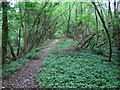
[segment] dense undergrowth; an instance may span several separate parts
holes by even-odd
[[[6,64],[2,65],[2,78],[6,78],[12,75],[16,72],[21,69],[22,66],[26,65],[26,61],[31,60],[38,59],[39,58],[39,54],[38,51],[40,51],[42,49],[51,42],[54,40],[49,40],[44,43],[40,45],[42,46],[32,49],[31,52],[30,52],[26,55],[21,58],[17,59],[16,61],[12,61],[10,64]]]
[[[59,42],[57,46],[51,51],[45,59],[42,64],[43,68],[41,69],[40,70],[40,74],[35,77],[37,77],[37,81],[40,86],[40,87],[44,88],[120,88],[120,79],[119,74],[120,76],[120,70],[119,72],[120,67],[117,65],[112,64],[112,62],[107,62],[105,61],[103,56],[94,54],[94,53],[89,50],[72,51],[66,50],[72,43],[73,45],[73,41],[69,40],[65,41],[63,41]]]

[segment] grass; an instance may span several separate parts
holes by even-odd
[[[40,73],[35,77],[37,77],[36,80],[41,88],[120,88],[120,77],[119,79],[120,71],[120,67],[116,65],[114,65],[110,62],[106,62],[104,59],[104,57],[99,55],[95,55],[93,52],[85,50],[77,51],[68,51],[64,50],[67,49],[70,45],[74,43],[72,40],[66,40],[68,41],[63,41],[58,43],[58,44],[48,55],[45,59],[42,64],[43,68],[41,70],[40,68]]]
[[[21,67],[25,66],[26,65],[26,61],[31,60],[38,59],[39,58],[39,54],[38,51],[44,48],[44,46],[48,45],[49,43],[53,41],[54,40],[49,40],[45,42],[46,43],[40,44],[42,45],[36,48],[32,49],[32,51],[23,57],[17,60],[10,63],[11,64],[6,64],[2,65],[2,78],[6,78],[12,75],[16,72],[21,69]]]

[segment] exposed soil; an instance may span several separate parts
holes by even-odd
[[[37,84],[35,80],[35,74],[36,76],[39,72],[39,68],[43,67],[41,66],[41,62],[43,61],[45,57],[54,46],[60,41],[59,39],[55,39],[53,42],[48,45],[43,49],[39,51],[40,55],[40,59],[34,60],[29,60],[27,63],[26,61],[27,65],[23,67],[22,67],[20,71],[17,72],[17,73],[10,77],[2,81],[2,85],[3,83],[2,87],[5,88],[37,88]]]

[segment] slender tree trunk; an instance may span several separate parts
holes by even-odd
[[[118,50],[120,50],[120,23],[119,21],[118,28],[117,34],[118,32],[119,34],[117,35],[118,39]],[[120,12],[120,1],[118,3],[118,9],[117,7],[118,11],[119,12]],[[118,17],[120,17],[120,13],[118,15]],[[120,21],[120,18],[118,18],[119,19]],[[120,55],[119,54],[119,56],[120,56]]]
[[[24,28],[24,53],[26,54],[28,51],[28,38],[27,25],[27,5],[26,7],[27,3],[26,1],[25,3],[25,12],[24,10],[25,15]]]
[[[96,5],[95,6],[95,2],[92,2],[92,3],[97,11],[98,14],[101,20],[106,33],[109,41],[109,61],[111,61],[112,55],[112,45],[110,35],[108,31],[108,29],[103,18],[98,9]]]
[[[21,37],[21,29],[19,29],[19,33],[18,40],[18,44],[17,55],[18,57],[20,50],[20,45],[21,41],[20,43]]]
[[[99,25],[98,24],[98,20],[97,11],[95,10],[96,22],[96,28],[98,32]],[[99,38],[98,36],[99,34],[97,32],[96,37],[96,44],[95,45],[97,46]]]
[[[67,33],[69,33],[70,23],[71,16],[71,12],[70,3],[69,6],[68,18],[67,31]]]
[[[114,32],[113,36],[115,36],[116,35],[116,37],[114,39],[115,40],[115,45],[118,47],[117,49],[120,50],[120,34],[117,34],[118,33],[120,32],[120,22],[117,21],[117,20],[120,20],[119,17],[120,17],[119,11],[120,12],[120,5],[119,6],[120,2],[117,3],[117,1],[116,0],[114,0],[114,19],[116,19],[117,23],[113,26]],[[116,34],[117,34],[117,35]]]
[[[120,31],[120,22],[119,22],[117,26],[117,28],[116,32],[119,33],[117,36],[117,40],[118,50],[120,50],[120,33],[119,34]],[[118,16],[115,17],[120,21],[120,1],[119,1],[117,5],[118,5],[117,7],[118,13],[117,11]]]
[[[11,54],[12,55],[14,62],[16,59],[16,55],[15,55],[13,47],[12,47],[10,42],[8,42],[9,48],[10,46]]]
[[[109,0],[108,4],[109,10],[108,9],[108,14],[112,20],[112,13],[111,8],[111,4],[110,0]]]
[[[98,31],[98,22],[97,11],[95,10],[96,22],[96,28]]]
[[[82,5],[83,7],[83,2],[81,2],[81,15],[83,11]]]
[[[116,0],[114,0],[114,13],[116,16],[116,11],[117,5],[116,7],[117,3],[116,5]]]
[[[2,2],[3,13],[2,16],[3,20],[2,27],[2,64],[6,63],[7,55],[7,51],[8,37],[8,23],[7,14],[8,2]]]

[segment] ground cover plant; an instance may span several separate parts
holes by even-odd
[[[79,51],[68,51],[64,50],[67,49],[66,45],[68,46],[73,42],[68,40],[69,41],[64,41],[59,43],[48,55],[42,63],[43,67],[44,68],[40,69],[40,73],[41,74],[37,75],[37,81],[42,88],[46,87],[47,88],[119,88],[120,86],[119,82],[120,83],[119,79],[120,70],[119,72],[120,67],[116,65],[114,65],[109,62],[105,61],[103,56],[94,54],[93,52],[87,50]],[[60,53],[54,53],[54,50],[56,50]],[[63,49],[60,48],[63,47]]]
[[[33,48],[31,52],[30,52],[26,55],[21,58],[17,59],[17,60],[12,62],[8,64],[3,64],[2,69],[2,78],[6,78],[12,75],[19,70],[28,63],[25,63],[30,60],[34,60],[39,59],[39,55],[41,54],[37,53],[42,49],[47,45],[49,45],[47,44],[51,42],[54,40],[47,40],[47,41],[41,44],[42,45],[36,48]]]
[[[0,68],[2,68],[3,82],[3,88],[34,88],[41,87],[48,88],[46,87],[53,88],[92,88],[92,87],[96,88],[100,87],[101,88],[120,88],[119,82],[120,78],[119,79],[120,70],[119,65],[120,67],[120,17],[120,1],[118,0],[109,1],[105,0],[104,1],[98,0],[95,2],[91,0],[91,2],[75,2],[75,0],[71,2],[53,2],[49,1],[49,0],[45,2],[40,0],[37,2],[33,2],[37,0],[29,0],[29,2],[19,2],[19,0],[7,0],[11,2],[0,2],[0,24],[1,28],[0,32],[0,36],[2,36],[2,39],[0,38],[1,43],[0,44],[2,57],[0,58],[2,60]],[[39,68],[40,70],[39,74],[38,72]]]
[[[22,58],[20,59],[19,59],[9,64],[4,64],[2,68],[2,78],[6,78],[12,75],[19,70],[21,70],[19,69],[27,63],[24,62],[28,61],[28,59]]]

